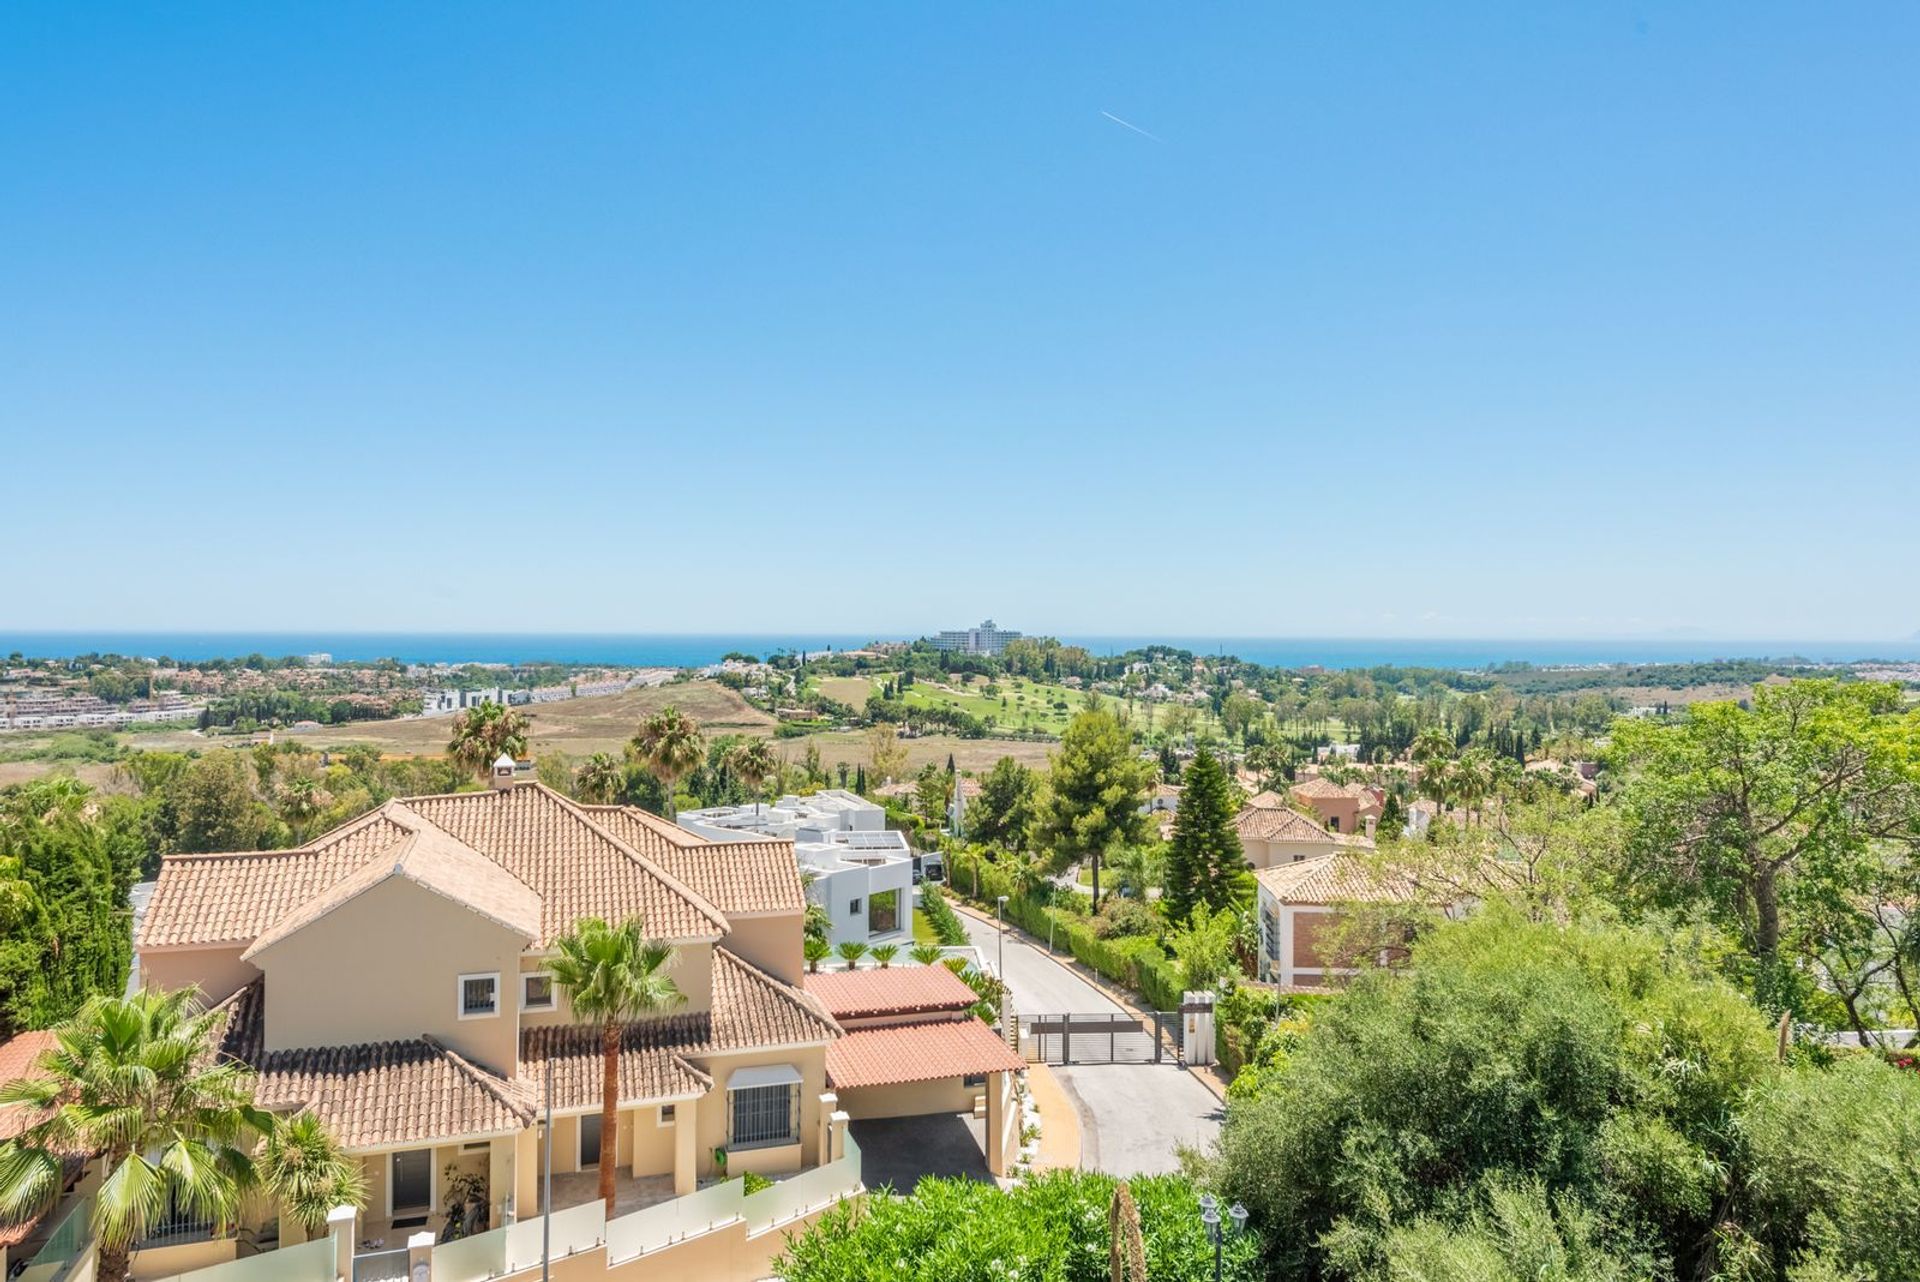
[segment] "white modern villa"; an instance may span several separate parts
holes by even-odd
[[[784,795],[772,804],[713,807],[682,812],[676,818],[680,828],[717,842],[763,842],[769,838],[792,840],[795,859],[808,880],[807,895],[828,910],[830,943],[848,942],[909,944],[912,940],[912,851],[902,833],[885,829],[885,809],[843,789],[829,789],[804,796]]]

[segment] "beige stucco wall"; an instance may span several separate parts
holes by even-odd
[[[514,932],[402,877],[378,884],[262,952],[254,959],[267,976],[266,1050],[366,1043],[431,1035],[462,1054],[505,1076],[514,1073],[517,1059],[517,997],[511,986],[525,941]],[[495,1016],[460,1019],[458,977],[463,973],[501,972],[504,991]]]
[[[731,918],[731,931],[722,944],[732,952],[787,983],[798,985],[802,982],[804,926],[803,914],[796,913],[762,917]]]
[[[941,1113],[972,1113],[976,1098],[986,1094],[986,1086],[965,1087],[958,1076],[926,1082],[856,1088],[839,1092],[840,1107],[852,1120],[911,1116]]]
[[[799,1143],[794,1148],[798,1160],[783,1170],[819,1165],[820,1096],[825,1090],[825,1046],[817,1046],[723,1056],[689,1057],[714,1078],[714,1089],[700,1101],[696,1116],[695,1140],[701,1177],[713,1174],[713,1148],[726,1146],[730,1110],[726,1090],[731,1074],[744,1067],[791,1063],[801,1073]],[[729,1170],[736,1175],[747,1169],[766,1169],[759,1166],[750,1149],[729,1160]]]
[[[699,1013],[710,1009],[712,998],[712,946],[708,944],[683,944],[676,947],[667,973],[687,1000],[672,1013]],[[519,1018],[526,1027],[576,1023],[565,991],[556,986],[555,1007],[553,1011],[520,1011],[521,985],[514,979],[507,998],[510,1008],[519,1012]],[[523,973],[537,973],[551,970],[551,957],[534,954],[522,954],[516,968]]]
[[[225,999],[260,975],[260,971],[251,964],[240,960],[244,944],[202,949],[168,949],[143,952],[140,957],[140,972],[143,985],[157,989],[168,990],[197,986],[205,1003],[211,1005]]]
[[[745,1224],[738,1221],[610,1266],[603,1246],[549,1262],[553,1282],[754,1282],[772,1275],[774,1260],[785,1250],[789,1234],[797,1236],[826,1213],[826,1209],[750,1235]],[[506,1282],[538,1282],[543,1272],[537,1267],[502,1279]]]

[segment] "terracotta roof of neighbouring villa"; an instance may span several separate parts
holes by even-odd
[[[593,820],[648,859],[711,901],[725,914],[805,911],[806,901],[792,840],[771,838],[745,841],[711,841],[637,807],[615,806],[582,807]]]
[[[1334,842],[1335,836],[1313,820],[1289,808],[1256,806],[1251,804],[1242,808],[1235,817],[1234,823],[1237,833],[1243,840],[1317,842]]]
[[[967,1009],[977,1001],[977,993],[945,965],[935,964],[807,974],[804,978],[805,991],[815,997],[836,1020],[944,1012]]]
[[[729,927],[723,912],[710,900],[597,823],[576,804],[538,783],[525,783],[506,789],[410,798],[392,802],[292,851],[169,856],[164,860],[138,943],[141,948],[226,943],[249,945],[374,861],[398,858],[398,847],[426,824],[505,871],[537,896],[540,918],[531,943],[542,948],[589,915],[617,921],[638,915],[650,935],[672,941],[718,939]],[[505,887],[501,881],[483,896],[500,908]]]
[[[1021,1071],[1026,1066],[1001,1037],[976,1018],[890,1026],[850,1032],[827,1048],[827,1080],[835,1090],[926,1081],[969,1074]]]
[[[1339,851],[1259,870],[1254,874],[1259,884],[1281,903],[1321,905],[1351,902],[1423,902],[1430,899],[1406,876],[1377,868],[1365,858],[1345,851]]]
[[[710,1011],[667,1015],[633,1024],[623,1030],[619,1071],[621,1100],[629,1104],[697,1096],[712,1086],[709,1074],[686,1059],[742,1050],[830,1042],[845,1035],[817,1000],[724,950],[714,951],[712,1000]],[[544,1073],[554,1071],[554,1101],[557,1108],[580,1107],[600,1099],[603,1048],[600,1029],[592,1025],[546,1025],[522,1030],[520,1076],[537,1096],[544,1092]]]
[[[389,817],[413,830],[391,848],[293,911],[258,937],[241,957],[249,961],[265,949],[301,930],[355,897],[394,877],[404,878],[518,934],[525,943],[538,937],[541,930],[541,901],[531,888],[503,867],[397,805],[389,810]]]
[[[17,1079],[36,1076],[37,1062],[41,1054],[55,1044],[55,1035],[50,1029],[19,1032],[0,1046],[0,1085]],[[39,1114],[28,1104],[0,1105],[0,1139],[9,1139],[23,1131]]]
[[[360,1150],[400,1144],[425,1144],[516,1132],[531,1124],[537,1114],[535,1099],[524,1081],[507,1080],[470,1061],[430,1037],[367,1044],[272,1051],[263,1051],[264,980],[255,980],[215,1008],[228,1013],[220,1052],[255,1067],[255,1102],[270,1109],[310,1109],[345,1149]]]

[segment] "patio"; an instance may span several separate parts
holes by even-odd
[[[615,1184],[615,1218],[674,1198],[674,1180],[671,1174],[635,1177],[624,1172],[617,1172]],[[552,1180],[552,1198],[555,1209],[564,1210],[599,1198],[599,1186],[597,1169],[577,1172],[555,1173]]]

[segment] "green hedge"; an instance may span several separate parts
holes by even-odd
[[[1086,916],[1051,905],[1034,896],[1018,893],[1002,867],[981,860],[976,851],[949,857],[954,872],[949,885],[985,908],[992,909],[1001,895],[1007,896],[1006,917],[1038,940],[1050,940],[1056,951],[1063,950],[1100,975],[1133,991],[1151,1007],[1161,1010],[1178,1010],[1182,991],[1179,969],[1154,940],[1138,936],[1102,939],[1095,935]],[[978,895],[972,893],[977,874]]]
[[[963,925],[937,886],[930,882],[923,884],[920,909],[941,944],[947,946],[964,946],[970,941]]]

